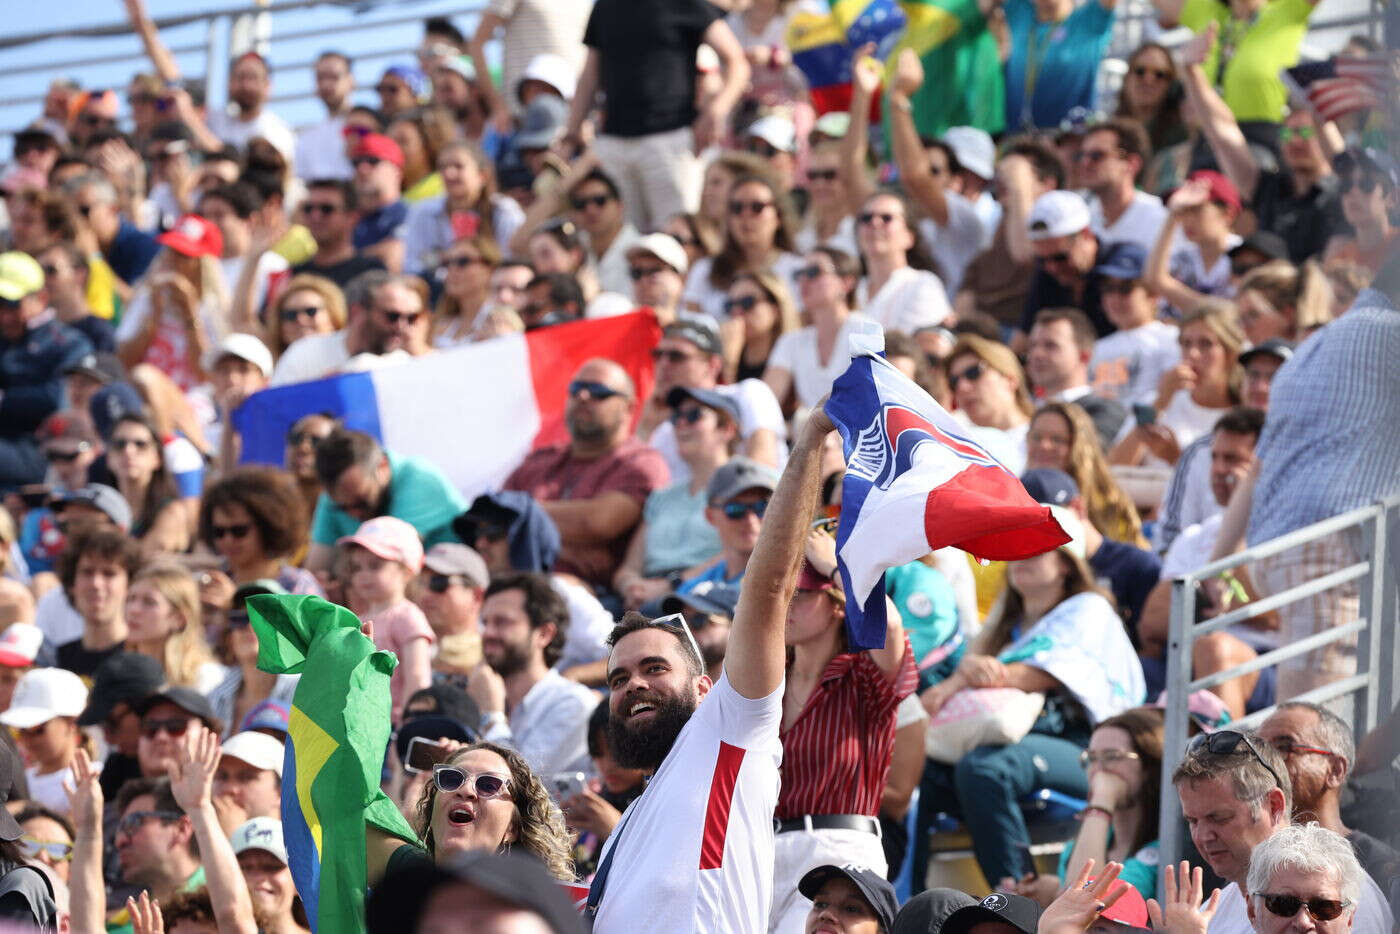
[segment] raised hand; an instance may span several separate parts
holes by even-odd
[[[917,92],[924,82],[925,74],[919,57],[912,48],[907,47],[901,50],[897,58],[894,79],[894,92],[907,98]]]
[[[201,724],[191,723],[177,748],[175,757],[168,767],[172,793],[180,807],[188,814],[211,805],[213,779],[221,753],[219,737]]]
[[[70,816],[76,828],[80,830],[85,827],[90,829],[100,827],[103,815],[104,799],[100,783],[100,773],[85,750],[79,748],[75,753],[71,767],[71,780],[63,781],[63,787],[70,804]]]
[[[158,900],[151,898],[148,892],[143,889],[139,900],[130,896],[127,901],[127,907],[132,923],[133,934],[165,934],[163,919]]]
[[[1184,67],[1188,67],[1203,64],[1214,46],[1218,31],[1218,24],[1212,21],[1207,27],[1177,49],[1177,56],[1179,64]]]
[[[1088,859],[1076,878],[1043,912],[1038,924],[1038,934],[1059,934],[1070,929],[1086,931],[1094,924],[1106,909],[1116,903],[1129,888],[1128,884],[1116,882],[1123,865],[1111,860],[1091,883],[1095,862]]]
[[[1148,899],[1146,905],[1153,929],[1171,934],[1205,934],[1218,908],[1220,895],[1220,889],[1213,890],[1209,900],[1203,904],[1203,873],[1200,867],[1193,868],[1183,859],[1178,868],[1168,865],[1162,871],[1164,899],[1160,905],[1155,899]]]
[[[1174,192],[1168,200],[1167,207],[1172,213],[1177,213],[1204,205],[1209,200],[1210,183],[1203,179],[1197,179],[1185,183]]]
[[[855,51],[852,61],[852,82],[853,90],[867,97],[872,97],[878,92],[882,82],[884,69],[882,63],[872,56],[876,46],[872,43],[866,43]]]

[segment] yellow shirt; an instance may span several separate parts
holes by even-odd
[[[411,204],[443,194],[444,186],[440,173],[435,172],[423,178],[403,192],[402,199],[407,203]]]
[[[115,325],[119,317],[120,301],[117,295],[115,273],[103,258],[96,256],[88,259],[88,278],[86,290],[86,301],[93,315],[110,321]]]
[[[1234,20],[1227,4],[1218,0],[1187,0],[1181,16],[1181,23],[1199,34],[1212,20],[1219,24],[1219,38],[1203,66],[1207,76],[1214,80],[1219,76],[1222,54],[1231,49],[1224,68],[1223,79],[1216,81],[1224,99],[1238,121],[1278,122],[1283,119],[1287,93],[1279,75],[1280,70],[1297,64],[1300,45],[1315,7],[1309,0],[1270,0],[1248,21]]]

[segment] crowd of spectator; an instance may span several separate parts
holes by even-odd
[[[395,653],[381,789],[415,827],[416,842],[366,828],[369,930],[620,931],[1053,933],[1150,927],[1169,934],[1391,931],[1400,900],[1394,714],[1358,749],[1353,723],[1299,695],[1358,673],[1355,634],[1271,666],[1258,656],[1358,620],[1357,576],[1284,606],[1269,598],[1357,563],[1366,546],[1347,531],[1247,563],[1199,585],[1197,621],[1270,599],[1268,610],[1194,640],[1188,670],[1168,677],[1174,577],[1400,490],[1400,178],[1387,103],[1329,123],[1284,85],[1314,8],[1308,0],[1155,0],[1162,27],[1189,26],[1184,42],[1136,48],[1108,113],[1097,79],[1116,15],[1113,0],[989,0],[959,5],[938,48],[853,54],[848,107],[814,94],[788,43],[789,27],[828,10],[813,0],[488,0],[473,35],[431,18],[415,60],[391,63],[364,94],[349,55],[326,50],[313,63],[322,120],[294,129],[276,113],[271,62],[248,50],[229,63],[227,106],[201,99],[140,0],[123,1],[150,63],[122,93],[56,78],[0,180],[0,789],[0,918],[48,930],[291,934],[310,929],[280,822],[285,750],[299,677],[262,671],[248,600],[255,595],[316,595],[351,609],[377,647]],[[887,357],[1053,513],[1070,541],[1031,559],[985,563],[949,547],[887,572],[884,647],[852,652],[835,538],[846,461],[822,404],[861,341],[879,334]],[[637,312],[659,325],[644,381],[618,359],[590,358],[568,376],[562,441],[532,449],[496,489],[463,495],[447,465],[312,411],[291,424],[280,464],[249,463],[235,413],[257,392],[502,343],[508,335]],[[978,896],[932,887],[931,840],[965,832]],[[992,742],[956,732],[971,704],[1031,702],[1027,723]],[[1179,798],[1194,864],[1161,865],[1158,815]],[[1166,695],[1227,671],[1189,699],[1192,740],[1165,748]],[[1046,796],[1076,812],[1043,860]],[[892,882],[904,871],[914,894],[901,905]]]

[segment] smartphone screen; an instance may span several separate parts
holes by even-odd
[[[409,743],[406,759],[404,764],[406,769],[411,772],[431,772],[434,766],[446,758],[446,751],[436,741],[423,737],[412,737]]]
[[[1158,414],[1154,406],[1139,403],[1132,406],[1134,417],[1138,425],[1143,426],[1154,424]]]

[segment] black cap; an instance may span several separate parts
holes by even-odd
[[[880,920],[882,930],[889,930],[898,909],[898,905],[893,887],[883,876],[868,868],[852,864],[836,865],[831,864],[816,867],[805,874],[798,883],[798,891],[809,899],[814,899],[823,885],[832,877],[843,877],[854,885]]]
[[[390,873],[374,888],[366,903],[367,930],[372,934],[413,930],[430,896],[442,886],[460,882],[487,893],[502,902],[541,917],[549,930],[558,934],[582,934],[585,930],[582,918],[563,887],[547,871],[539,861],[520,853],[497,853],[485,850],[474,850],[458,854],[440,864],[404,861],[402,870]]]
[[[687,340],[694,344],[705,353],[715,356],[722,355],[723,349],[718,326],[709,319],[690,317],[679,320],[666,327],[663,332],[664,336]]]
[[[171,686],[150,694],[141,700],[135,707],[137,713],[143,716],[155,705],[162,702],[169,703],[201,720],[205,726],[217,733],[222,733],[222,723],[215,713],[209,701],[197,691],[188,687]]]
[[[1268,355],[1275,357],[1284,363],[1290,360],[1294,352],[1294,344],[1279,338],[1269,338],[1239,354],[1238,360],[1241,365],[1247,365],[1250,360],[1257,356]]]
[[[479,707],[463,690],[448,682],[440,681],[411,695],[405,704],[402,723],[395,736],[396,748],[401,762],[407,760],[409,742],[415,737],[437,740],[446,738],[466,743],[477,741],[481,717]]]
[[[232,607],[239,607],[245,605],[248,598],[252,596],[269,594],[274,595],[286,595],[290,592],[275,579],[266,578],[254,580],[241,585],[236,588],[232,597]]]
[[[164,681],[164,674],[161,664],[153,657],[131,652],[121,652],[104,660],[94,671],[92,688],[87,705],[78,718],[78,726],[90,726],[103,723],[110,715],[114,706],[119,702],[136,703],[160,688]]]
[[[117,357],[110,353],[91,353],[79,358],[66,366],[61,375],[83,374],[102,384],[124,381],[126,377],[125,369]]]
[[[1042,909],[1033,899],[1014,894],[992,893],[977,904],[959,909],[947,918],[942,927],[941,934],[964,934],[979,923],[988,922],[1009,924],[1024,934],[1035,934]]]
[[[1259,253],[1271,259],[1289,259],[1289,253],[1287,245],[1281,236],[1271,231],[1263,230],[1258,230],[1229,251],[1228,255],[1232,258],[1242,251],[1251,250]]]
[[[477,496],[469,508],[453,519],[452,526],[454,532],[462,542],[471,545],[476,541],[478,525],[496,525],[508,530],[519,517],[519,513],[501,504],[490,493]]]
[[[737,604],[740,589],[714,581],[703,581],[692,590],[686,593],[676,593],[668,595],[661,600],[659,608],[662,614],[668,615],[681,612],[687,607],[709,615],[718,615],[733,618]]]
[[[957,889],[936,887],[914,895],[902,906],[889,930],[889,934],[939,934],[946,919],[959,909],[977,904],[977,899]]]
[[[724,412],[737,427],[741,419],[737,402],[729,396],[715,389],[707,389],[676,386],[669,391],[666,398],[666,404],[673,409],[677,408],[688,399],[715,410]]]

